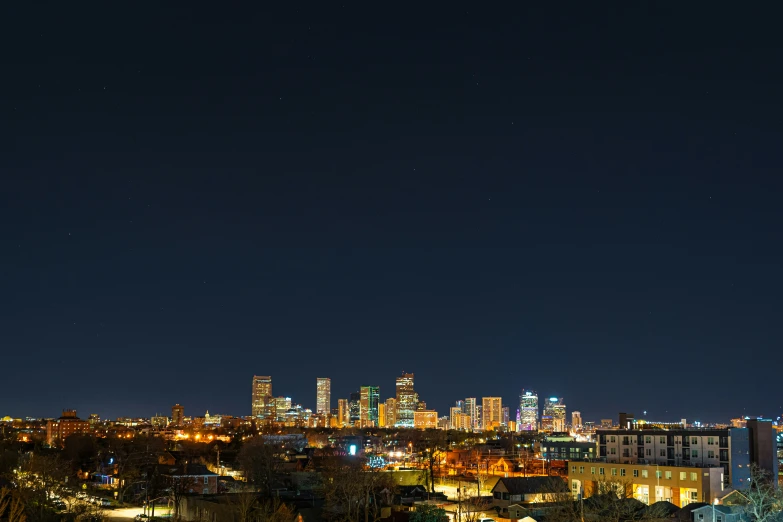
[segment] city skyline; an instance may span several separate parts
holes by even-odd
[[[621,411],[633,412],[636,418],[656,421],[675,422],[686,419],[690,422],[715,423],[728,423],[729,419],[744,416],[776,419],[780,414],[762,414],[765,412],[730,412],[726,417],[708,418],[703,416],[678,414],[675,410],[659,412],[644,409],[624,408],[615,412],[599,408],[595,409],[589,406],[590,401],[575,399],[576,404],[581,404],[582,408],[571,408],[569,398],[536,395],[536,391],[531,391],[532,385],[521,389],[515,397],[498,396],[478,394],[477,398],[459,397],[444,405],[428,404],[428,410],[435,410],[439,417],[449,417],[455,405],[469,409],[472,403],[479,408],[478,425],[483,425],[484,411],[481,411],[484,399],[500,399],[500,403],[494,406],[509,410],[509,420],[515,421],[517,409],[524,420],[523,403],[536,410],[539,425],[549,402],[567,409],[560,417],[561,427],[569,424],[572,413],[577,413],[582,420],[592,422],[599,426],[601,419],[617,419]],[[275,380],[273,375],[260,376],[252,375],[251,400],[245,407],[245,411],[231,411],[218,405],[199,409],[194,406],[187,407],[188,411],[200,414],[207,411],[239,417],[252,417],[255,411],[268,411],[275,408],[278,401],[285,400],[288,408],[298,404],[304,409],[308,409],[317,414],[318,392],[318,382],[328,382],[326,389],[331,397],[332,381],[329,377],[315,377],[316,383],[312,401],[300,400],[299,395],[285,392],[282,394],[272,393],[275,389],[279,390],[281,386]],[[390,396],[379,393],[380,386],[357,386],[355,390],[332,398],[333,406],[330,411],[337,409],[340,405],[337,401],[346,401],[346,407],[353,395],[356,399],[356,420],[363,420],[362,400],[363,392],[371,387],[374,391],[376,414],[378,406],[391,399],[396,401],[396,393]],[[94,413],[104,418],[115,418],[134,417],[147,418],[157,415],[159,411],[166,411],[167,405],[162,405],[155,413],[145,412],[107,414],[87,408],[59,407],[53,414],[30,415],[22,414],[12,415],[8,412],[0,411],[0,417],[7,414],[13,417],[49,418],[58,416],[63,409]],[[409,379],[414,375],[403,372],[402,379],[406,390]],[[187,406],[182,398],[176,405],[183,408]],[[400,376],[396,376],[395,382],[400,381]],[[587,410],[587,414],[582,413],[581,409]],[[417,380],[414,388],[419,388]],[[417,399],[420,395],[414,390]],[[267,403],[262,402],[264,398],[268,399]],[[498,411],[493,414],[497,419]],[[534,396],[537,400],[530,402]]]

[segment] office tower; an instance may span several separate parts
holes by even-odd
[[[450,423],[450,429],[459,429],[457,426],[461,419],[457,416],[465,415],[464,414],[460,406],[455,406],[450,408],[450,417],[449,415]],[[461,401],[457,401],[458,403]]]
[[[378,420],[379,386],[360,386],[360,425],[363,427],[373,427],[378,425]]]
[[[507,406],[502,408],[501,421],[501,425],[504,427],[508,427],[509,423],[509,409]]]
[[[396,426],[410,428],[414,427],[414,413],[417,407],[418,397],[414,390],[414,373],[408,374],[404,373],[396,379],[396,393],[397,405]]]
[[[475,430],[480,431],[483,429],[482,405],[478,404],[475,409],[476,413],[476,417],[474,427]]]
[[[272,394],[272,381],[271,376],[254,376],[252,384],[252,416],[264,420],[272,420],[275,414],[275,405]]]
[[[414,413],[414,428],[419,429],[433,429],[437,428],[437,412],[434,410],[415,410]]]
[[[348,399],[338,399],[338,427],[344,427],[350,425],[350,414],[349,403]]]
[[[482,397],[482,430],[487,431],[496,429],[501,426],[502,418],[502,399],[499,397]]]
[[[175,404],[172,408],[172,425],[177,426],[183,426],[184,420],[184,407],[179,404]]]
[[[331,407],[331,392],[330,394],[331,383],[330,378],[317,378],[317,384],[316,413],[321,414],[329,414]]]
[[[542,431],[555,432],[565,432],[566,407],[561,398],[554,397],[550,397],[545,399],[544,409],[542,419]]]
[[[463,400],[457,400],[456,402],[456,406],[459,408],[462,413],[466,413],[465,410],[465,401]]]
[[[292,399],[289,397],[278,397],[274,399],[274,412],[275,410],[274,418],[276,422],[285,422],[287,413],[292,407]]]
[[[386,427],[386,406],[385,402],[378,402],[378,427]]]
[[[520,396],[520,430],[527,431],[534,431],[538,429],[539,417],[538,395],[533,391],[527,390],[523,390]]]
[[[352,426],[356,426],[360,421],[360,415],[361,411],[360,404],[360,399],[361,397],[359,392],[352,392],[349,397],[349,424]]]
[[[479,419],[477,413],[477,405],[476,398],[466,398],[464,401],[464,407],[463,412],[470,417],[471,430],[478,428],[477,424]]]
[[[581,412],[577,411],[573,411],[572,414],[572,420],[571,424],[573,429],[581,429],[582,425],[582,419]]]
[[[385,425],[388,427],[392,427],[396,425],[397,402],[395,398],[390,398],[385,401],[386,409],[386,418]]]

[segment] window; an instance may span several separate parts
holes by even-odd
[[[601,467],[599,467],[599,475],[605,475],[605,468]]]
[[[577,468],[576,466],[572,466],[571,471],[574,475],[576,472]]]
[[[617,476],[617,469],[615,468],[611,468],[611,475],[613,476]]]
[[[690,480],[693,481],[697,481],[698,479],[698,473],[694,472],[691,472],[690,475]]]
[[[661,457],[665,457],[666,455],[666,450],[664,449],[660,449],[659,454]]]
[[[714,458],[715,456],[715,454],[713,450],[708,450],[707,455],[708,458]]]
[[[658,479],[662,478],[662,472],[658,470],[656,472],[656,479]]]
[[[665,471],[665,479],[672,479],[672,472],[670,471]]]
[[[714,439],[714,437],[708,437],[707,444],[709,445],[713,445],[715,444]]]
[[[610,451],[610,454],[615,455],[616,453],[616,448],[612,447]]]
[[[679,477],[680,480],[686,480],[687,478],[687,472],[680,472]]]
[[[642,469],[642,478],[647,478],[648,476],[648,470],[644,469],[643,471]]]
[[[647,448],[645,453],[646,453],[647,456],[651,456],[652,454],[652,449],[648,448]]]
[[[652,440],[651,436],[646,436],[645,439],[645,443],[651,443],[652,441]]]
[[[692,449],[691,452],[691,457],[695,458],[698,457],[698,450]]]
[[[596,474],[596,469],[595,467],[591,467],[591,474],[594,475]]]
[[[617,442],[616,441],[616,437],[615,436],[611,436],[610,438],[610,442],[613,443]]]
[[[699,521],[700,520],[703,520],[704,518],[704,516],[701,512],[698,516]]]
[[[579,473],[582,474],[583,474],[585,469],[584,466],[580,466],[579,469]]]
[[[638,471],[637,469],[633,469],[633,477],[638,477]]]
[[[666,444],[666,437],[664,436],[660,436],[659,438],[659,442],[662,444]]]
[[[696,437],[692,437],[691,442],[692,445],[698,445],[698,438]]]
[[[208,478],[206,475],[203,479],[203,484],[207,485],[208,483]]]
[[[626,469],[624,468],[623,467],[620,471],[620,476],[626,476]]]

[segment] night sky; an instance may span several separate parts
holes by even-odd
[[[147,3],[37,4],[3,5],[0,99],[0,295],[0,415],[57,416],[64,407],[108,417],[167,413],[179,401],[189,414],[249,414],[251,375],[273,375],[273,391],[315,409],[315,377],[332,377],[332,405],[362,385],[379,385],[382,400],[393,394],[395,376],[414,371],[419,396],[443,415],[457,398],[499,395],[515,410],[522,387],[562,397],[588,421],[647,409],[649,418],[723,421],[740,414],[777,416],[783,409],[776,386],[781,366],[782,222],[783,66],[778,12],[726,3],[739,11],[649,5],[503,10],[436,3],[440,6],[282,2],[292,7],[191,2],[176,10]]]

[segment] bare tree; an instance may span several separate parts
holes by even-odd
[[[396,489],[392,473],[366,467],[361,459],[337,460],[324,470],[319,488],[325,499],[324,512],[324,517],[335,522],[357,522],[361,520],[365,522],[377,522],[381,517],[381,511],[386,502],[383,491],[392,492]]]
[[[262,494],[268,497],[271,497],[273,487],[277,476],[280,471],[282,462],[280,454],[285,449],[274,445],[266,443],[261,437],[255,437],[244,444],[240,452],[238,459],[248,481],[258,487]]]
[[[26,522],[27,518],[24,513],[24,503],[17,492],[13,492],[7,488],[2,488],[0,491],[0,519],[6,520],[9,522]]]
[[[769,473],[755,465],[752,465],[750,481],[748,489],[744,492],[747,499],[748,500],[744,507],[744,511],[748,519],[753,522],[777,522],[783,520],[783,494],[774,481],[777,477],[771,477]]]
[[[180,520],[180,511],[182,502],[185,496],[191,493],[195,484],[195,477],[188,475],[172,475],[166,476],[165,483],[171,500],[174,506],[174,520]]]

